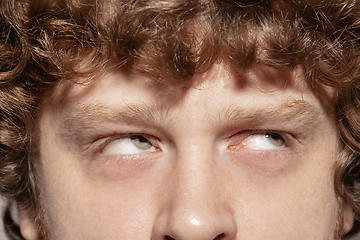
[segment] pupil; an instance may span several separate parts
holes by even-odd
[[[270,137],[275,140],[282,139],[282,138],[279,134],[275,133],[266,133],[267,137]]]
[[[130,136],[130,138],[136,147],[142,149],[142,150],[146,150],[152,147],[151,143],[144,137],[139,135],[133,135],[135,136]]]
[[[142,136],[138,136],[139,141],[143,143],[143,142],[147,142],[147,139]]]
[[[276,133],[266,133],[266,137],[271,141],[271,143],[279,147],[283,146],[284,144],[284,139],[281,137],[282,136]]]
[[[145,137],[137,135],[133,136],[130,136],[130,139],[133,140],[137,141],[141,143],[148,142],[148,141]]]

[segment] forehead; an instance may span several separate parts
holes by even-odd
[[[287,69],[276,69],[264,66],[255,66],[251,70],[241,72],[235,71],[225,64],[214,64],[206,73],[195,75],[186,86],[168,85],[161,85],[149,76],[133,73],[127,73],[121,70],[116,70],[110,69],[95,77],[91,80],[79,78],[74,81],[69,81],[61,82],[52,94],[49,102],[53,102],[58,108],[67,107],[63,110],[69,111],[67,103],[71,102],[74,104],[87,103],[91,104],[97,102],[98,106],[112,104],[107,100],[112,99],[117,99],[127,104],[126,101],[130,101],[134,103],[140,103],[144,101],[150,101],[157,105],[170,108],[182,101],[185,96],[197,95],[202,94],[202,99],[206,101],[216,97],[223,100],[222,104],[227,104],[232,105],[240,101],[243,103],[249,100],[243,98],[244,94],[250,96],[257,97],[261,104],[261,97],[267,97],[266,101],[285,101],[284,94],[289,97],[294,96],[294,99],[308,99],[313,98],[312,102],[316,103],[320,108],[325,108],[326,112],[332,110],[333,89],[323,86],[310,87],[308,82],[303,73],[301,66],[293,70]],[[223,94],[227,91],[235,95],[230,97]],[[247,104],[253,105],[258,103],[251,101]],[[236,95],[243,99],[237,99]]]

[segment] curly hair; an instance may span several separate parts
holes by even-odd
[[[0,0],[0,192],[11,202],[15,202],[35,216],[37,205],[35,169],[33,160],[37,150],[37,121],[45,99],[61,81],[69,81],[79,76],[90,77],[104,69],[108,62],[116,60],[116,67],[148,76],[165,88],[174,88],[188,84],[194,75],[205,72],[216,62],[225,61],[237,71],[243,72],[258,64],[280,69],[285,68],[292,70],[299,65],[304,70],[305,78],[315,91],[321,91],[319,86],[328,86],[334,89],[335,117],[343,145],[339,158],[334,180],[335,190],[341,202],[348,204],[354,209],[355,217],[360,217],[360,191],[357,187],[359,181],[360,131],[360,1],[354,0],[208,0],[121,0]],[[4,220],[10,239],[23,239],[7,208]],[[360,228],[357,221],[351,233],[358,232]]]

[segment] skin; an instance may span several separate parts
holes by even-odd
[[[40,156],[37,162],[40,196],[40,202],[45,213],[46,226],[52,239],[128,239],[161,240],[166,239],[189,240],[225,239],[268,240],[308,239],[324,240],[335,239],[335,232],[345,233],[351,229],[353,220],[350,207],[344,208],[343,214],[339,215],[342,209],[335,194],[333,180],[340,143],[332,113],[331,103],[324,97],[318,96],[306,85],[300,68],[290,72],[274,70],[258,66],[236,78],[224,64],[216,64],[205,74],[195,76],[190,86],[184,87],[183,91],[171,94],[157,88],[153,81],[145,76],[109,71],[92,84],[76,84],[60,86],[45,105],[40,121]],[[36,224],[21,211],[21,230],[26,239],[37,239]]]

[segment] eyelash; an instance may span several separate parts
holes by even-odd
[[[154,143],[159,140],[157,138],[147,134],[141,133],[126,133],[122,134],[116,134],[111,136],[98,138],[92,141],[91,144],[91,145],[95,144],[95,146],[91,148],[93,148],[95,153],[100,155],[106,146],[114,141],[125,138],[129,138],[135,136],[140,136],[145,138],[153,146],[157,149],[159,149],[159,148],[158,144]]]
[[[252,136],[260,134],[278,135],[283,139],[284,143],[284,148],[274,149],[252,149],[248,148],[248,150],[251,150],[255,152],[267,152],[282,151],[294,145],[296,139],[293,135],[289,133],[276,130],[259,130],[247,130],[241,131],[229,137],[228,140],[227,148],[232,151],[238,151],[244,148],[243,141]],[[111,136],[105,137],[101,137],[94,140],[88,145],[90,145],[89,150],[94,154],[98,156],[102,154],[103,150],[111,143],[114,141],[125,138],[129,138],[133,136],[140,136],[145,138],[156,150],[156,152],[160,152],[161,148],[159,145],[160,141],[158,138],[148,134],[140,133],[125,133],[123,134],[115,134]],[[140,156],[144,153],[138,153],[134,155]],[[146,154],[150,154],[147,151]]]

